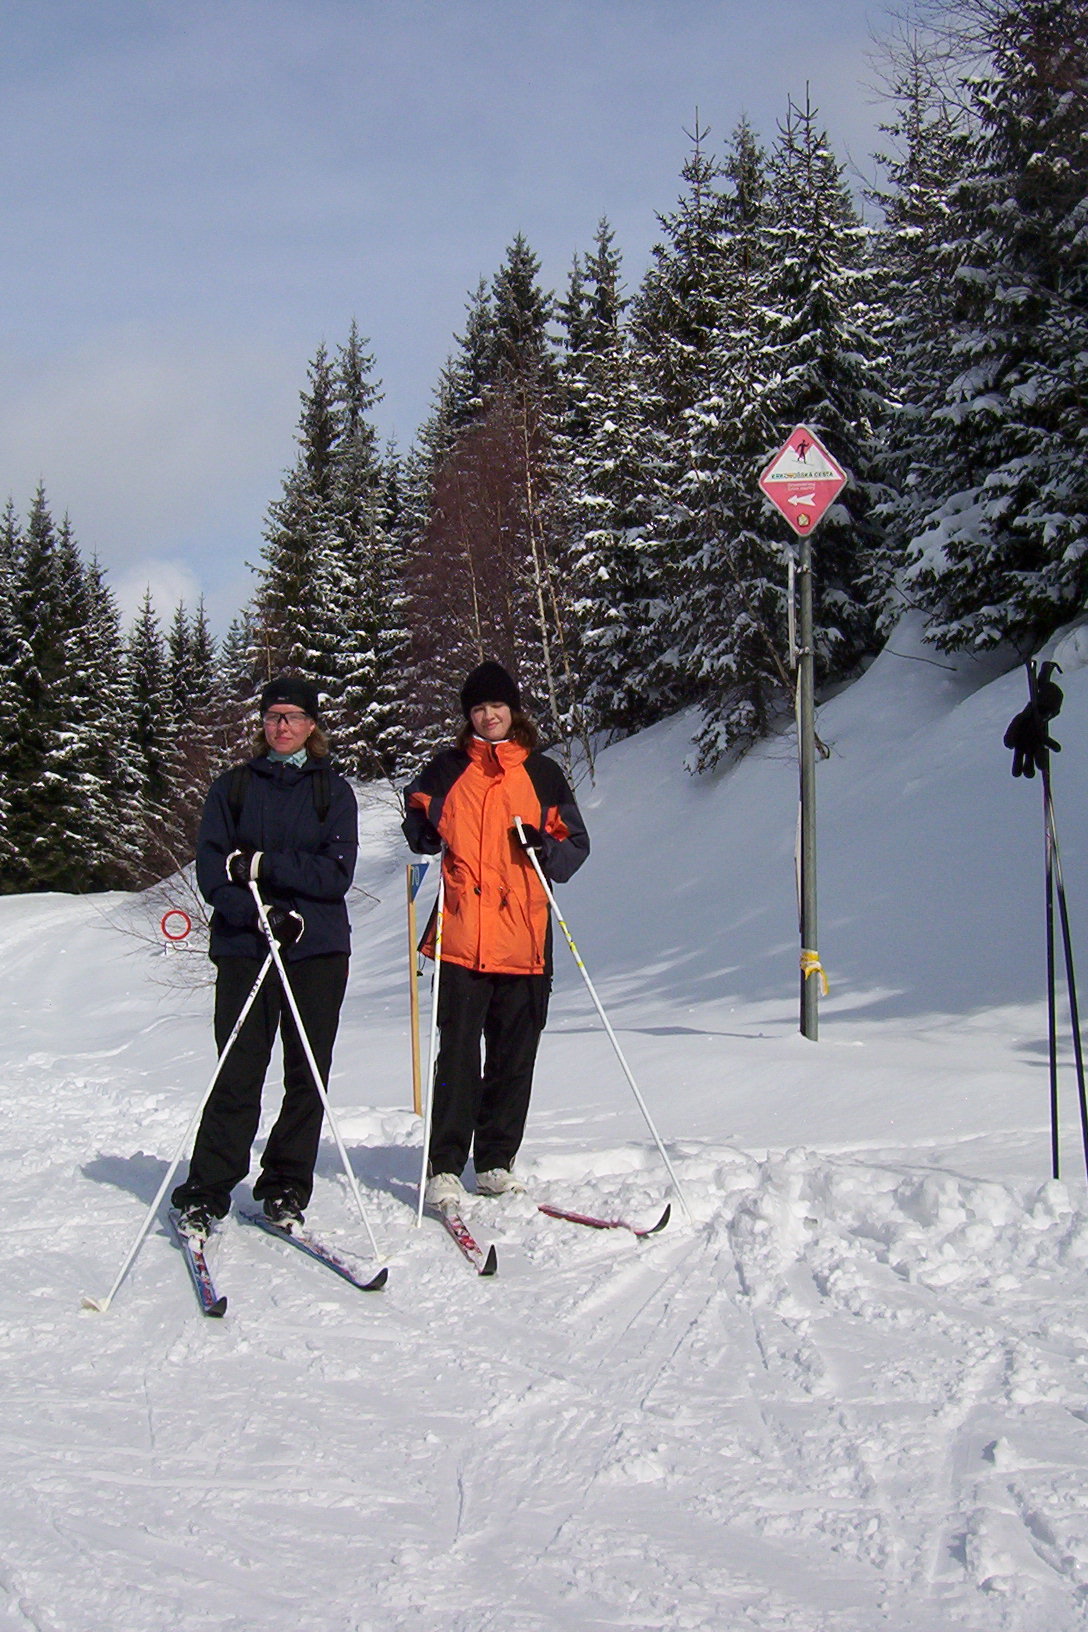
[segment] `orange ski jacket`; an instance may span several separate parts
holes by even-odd
[[[543,833],[542,869],[551,883],[568,880],[589,854],[588,834],[571,791],[557,763],[510,740],[493,744],[473,737],[467,751],[452,748],[436,756],[406,790],[407,815],[402,827],[410,847],[418,853],[434,853],[442,843],[445,894],[441,959],[481,972],[505,974],[544,974],[547,969],[549,904],[532,864],[513,831],[515,816]],[[421,948],[434,957],[433,928]]]

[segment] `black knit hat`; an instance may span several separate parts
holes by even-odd
[[[292,676],[282,676],[271,682],[263,689],[260,699],[260,712],[262,716],[277,704],[294,704],[317,723],[320,717],[320,701],[317,689],[304,679]]]
[[[468,719],[473,708],[483,703],[504,703],[513,710],[520,710],[520,694],[518,686],[511,676],[497,661],[487,661],[480,665],[468,675],[460,695],[464,716]]]

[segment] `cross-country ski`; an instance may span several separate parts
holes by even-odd
[[[562,1208],[549,1203],[537,1203],[537,1210],[549,1217],[570,1222],[594,1229],[605,1230],[625,1230],[640,1238],[657,1234],[665,1228],[671,1216],[671,1204],[667,1204],[655,1223],[642,1225],[626,1219],[600,1217]]]
[[[361,1291],[379,1291],[387,1284],[389,1272],[385,1266],[373,1273],[361,1269],[354,1260],[333,1247],[306,1228],[296,1225],[286,1228],[275,1224],[261,1213],[243,1208],[239,1210],[239,1217],[273,1237],[286,1242],[328,1269]]]
[[[169,1209],[168,1216],[170,1225],[192,1281],[202,1313],[207,1317],[220,1318],[225,1314],[227,1306],[227,1296],[218,1294],[206,1258],[203,1241],[191,1236],[179,1227],[179,1217],[176,1209]]]
[[[427,1206],[426,1215],[437,1219],[443,1226],[462,1254],[481,1277],[493,1276],[497,1270],[497,1252],[493,1243],[484,1248],[478,1243],[459,1213],[451,1209],[437,1206]]]

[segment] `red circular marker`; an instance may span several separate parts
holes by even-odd
[[[183,941],[191,932],[192,924],[190,917],[183,909],[171,908],[164,913],[160,923],[160,929],[165,938],[173,942]],[[168,928],[169,921],[178,917],[182,922],[183,927],[176,934]]]

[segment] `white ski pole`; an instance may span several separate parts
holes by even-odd
[[[438,1009],[441,968],[441,957],[444,911],[444,877],[440,856],[436,914],[434,961],[435,965],[432,994],[432,1006],[428,1058],[428,1068],[423,1111],[423,1136],[421,1170],[417,1199],[416,1226],[421,1226],[427,1173],[428,1151],[432,1119],[435,1073],[437,1058]]]
[[[213,1074],[195,1110],[129,1252],[123,1263],[106,1298],[95,1299],[85,1295],[82,1299],[82,1306],[100,1312],[106,1312],[137,1254],[148,1231],[185,1151],[189,1146],[228,1054],[240,1032],[272,963],[271,953],[265,961],[218,1058]]]
[[[601,1003],[569,929],[559,909],[554,895],[545,876],[535,851],[526,844],[522,818],[515,816],[514,820],[518,833],[535,870],[577,965],[649,1129],[659,1151],[689,1224],[695,1223],[676,1174],[644,1100]]]
[[[257,908],[259,919],[289,1007],[291,1011],[313,1080],[322,1102],[362,1222],[367,1232],[375,1259],[381,1255],[365,1209],[355,1176],[352,1170],[322,1078],[292,989],[290,985],[277,942],[268,919],[267,910],[256,881],[251,879],[249,886]]]

